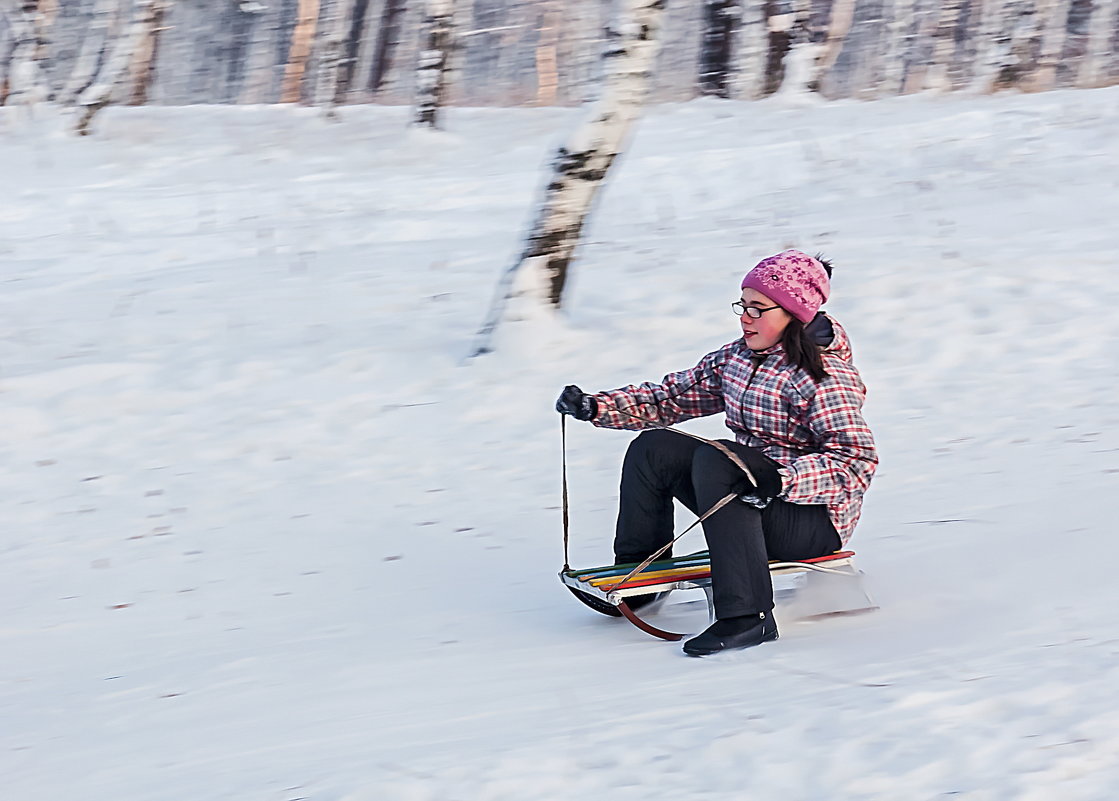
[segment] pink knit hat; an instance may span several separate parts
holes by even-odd
[[[797,319],[806,324],[812,320],[823,303],[828,299],[830,292],[830,283],[827,272],[819,261],[798,250],[791,249],[762,260],[743,279],[741,287],[755,289],[770,298]]]

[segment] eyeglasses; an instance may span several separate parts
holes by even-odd
[[[745,315],[753,319],[760,319],[764,313],[781,307],[778,305],[767,307],[761,307],[749,306],[741,301],[737,301],[731,304],[731,306],[737,316]]]

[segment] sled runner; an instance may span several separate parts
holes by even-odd
[[[678,641],[686,635],[664,631],[639,617],[625,600],[634,596],[665,595],[673,590],[686,589],[701,589],[705,592],[710,616],[714,620],[709,553],[704,551],[685,556],[655,561],[626,580],[637,564],[614,565],[582,570],[566,569],[560,572],[560,579],[582,602],[601,613],[612,616],[623,616],[639,629],[668,641]],[[854,551],[845,550],[821,557],[800,561],[770,561],[769,566],[771,576],[805,572],[817,583],[830,585],[829,592],[836,590],[847,599],[832,598],[831,605],[839,608],[826,609],[812,616],[870,610],[878,608],[862,585],[862,574],[853,565]]]

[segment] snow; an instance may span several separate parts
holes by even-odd
[[[530,314],[499,329],[495,353],[464,360],[500,273],[519,250],[554,149],[581,114],[575,109],[448,110],[448,133],[407,131],[407,108],[347,107],[334,125],[306,109],[270,107],[108,108],[83,140],[43,108],[29,123],[1,109],[0,294],[0,527],[0,796],[13,799],[338,801],[683,797],[822,799],[1113,799],[1119,780],[1119,635],[1116,628],[1114,500],[1119,467],[1118,357],[1119,88],[986,97],[925,96],[820,105],[704,100],[649,109],[597,205],[561,314]],[[601,389],[683,368],[735,335],[730,304],[742,273],[759,258],[789,246],[824,252],[837,263],[831,310],[850,331],[883,461],[852,543],[881,611],[806,623],[777,608],[783,638],[760,648],[703,661],[577,604],[560,585],[559,432],[552,401],[566,382]],[[630,434],[569,426],[574,565],[609,560],[618,468]],[[694,604],[665,612],[695,631],[706,622]],[[688,429],[719,436],[712,418]]]

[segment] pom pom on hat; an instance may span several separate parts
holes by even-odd
[[[828,299],[830,292],[830,281],[827,272],[820,261],[798,250],[791,249],[762,260],[744,278],[741,285],[743,289],[752,288],[767,296],[803,323],[807,324],[814,318],[820,307]]]

